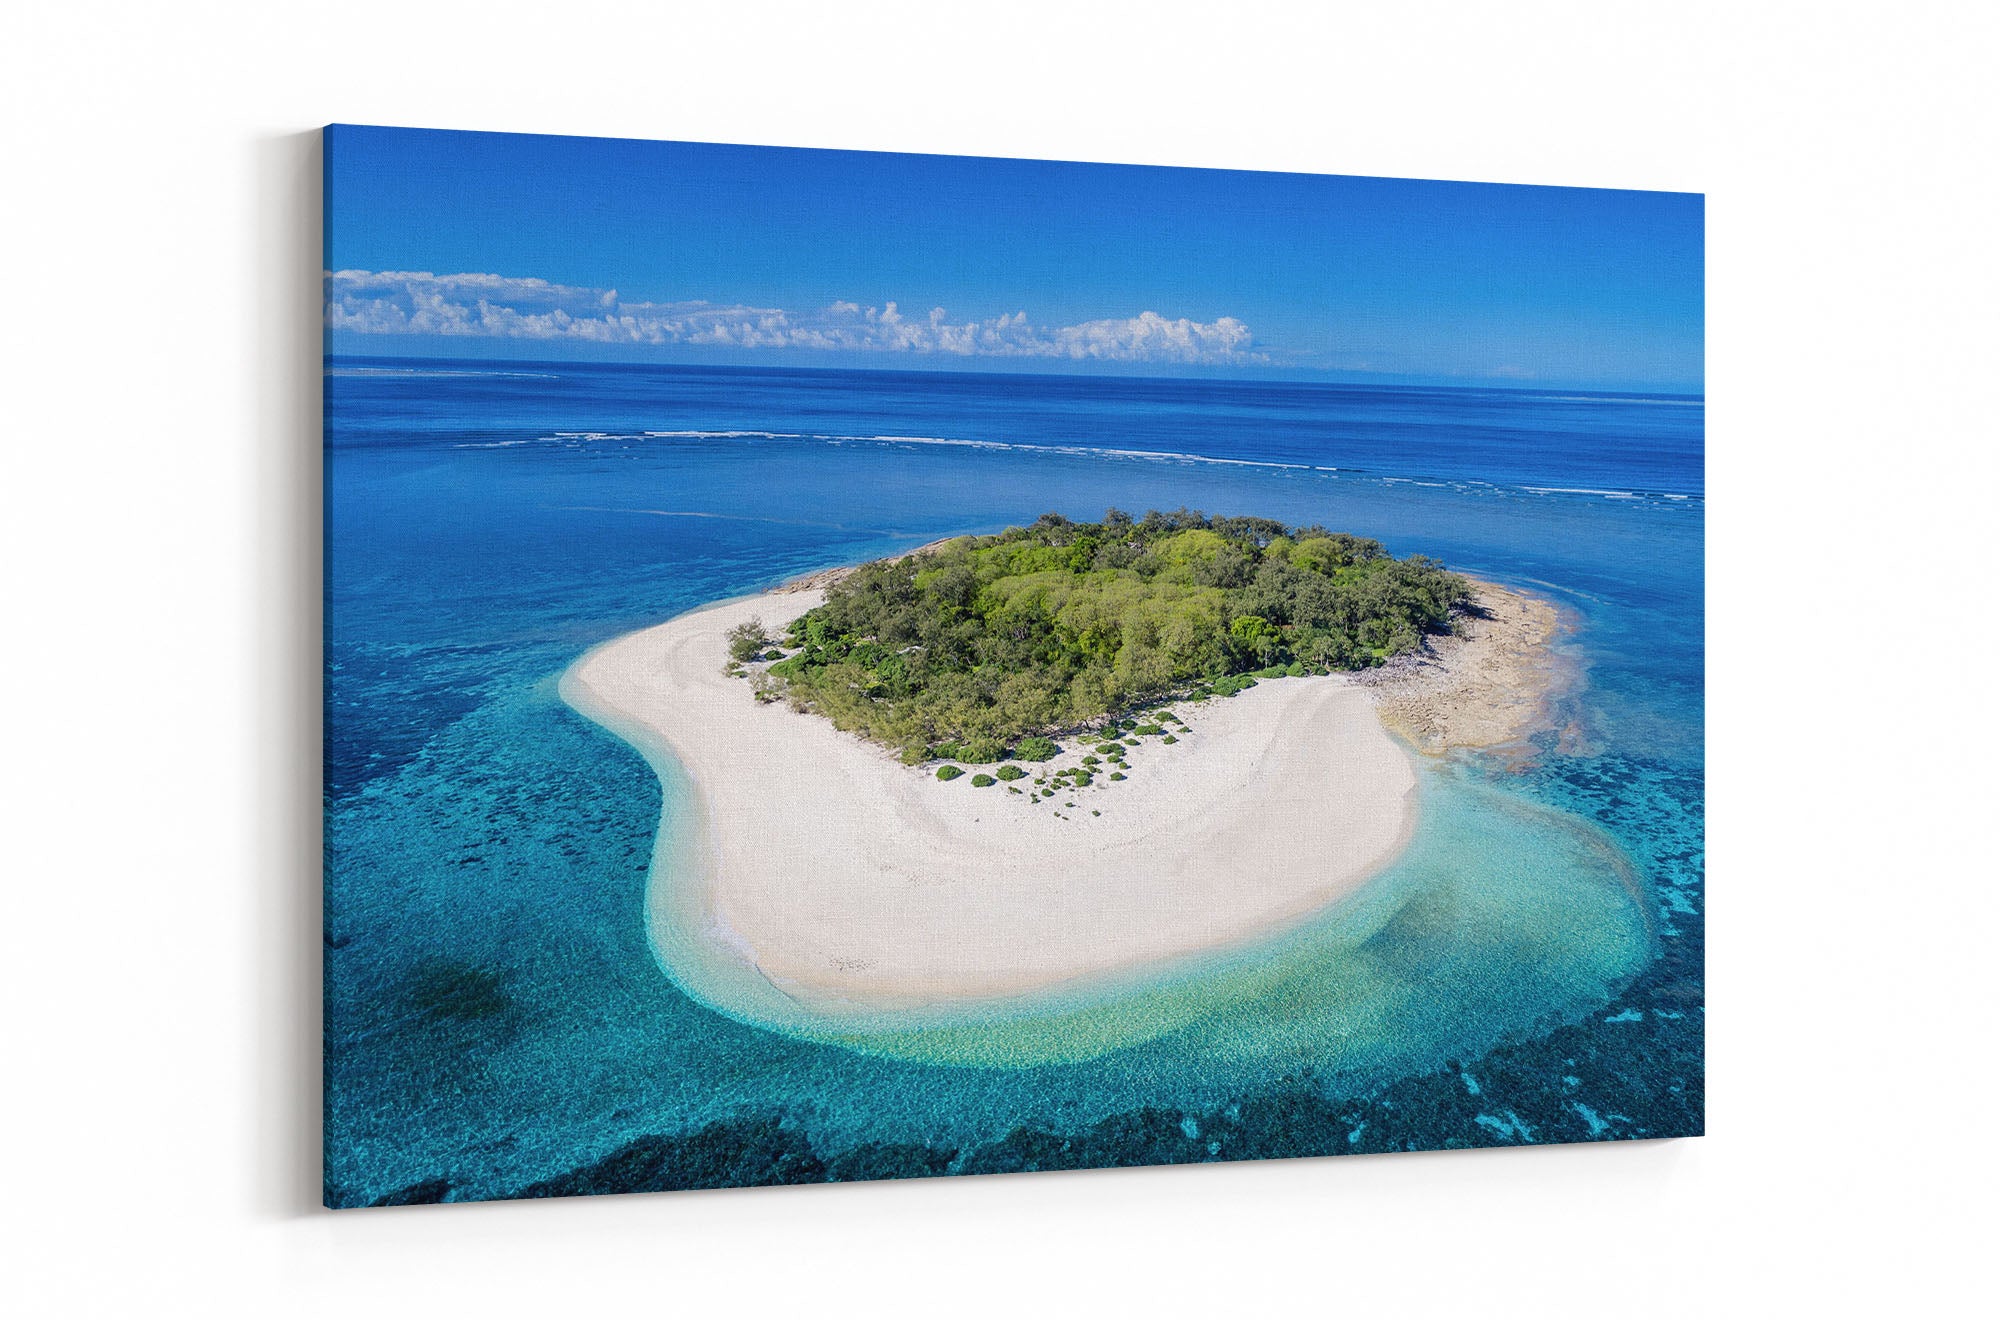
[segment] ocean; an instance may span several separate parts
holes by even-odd
[[[724,1184],[1699,1134],[1702,1122],[1704,408],[1700,398],[1535,389],[1392,388],[1237,381],[332,358],[326,386],[326,1189],[329,1203],[504,1197],[569,1174],[567,1188],[619,1188],[664,1152],[683,1183]],[[701,1007],[670,984],[650,949],[643,910],[662,803],[686,800],[622,742],[562,704],[555,680],[602,640],[792,576],[1061,511],[1075,517],[1185,507],[1345,529],[1552,597],[1570,614],[1585,685],[1569,707],[1582,743],[1546,741],[1528,764],[1464,759],[1426,766],[1424,817],[1410,853],[1342,913],[1199,996],[1103,1021],[1090,1036],[943,1049],[918,1039],[859,1048],[788,1037]]]

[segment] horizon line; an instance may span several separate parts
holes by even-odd
[[[620,368],[703,371],[719,370],[830,373],[865,373],[1000,378],[1222,383],[1366,389],[1458,389],[1474,391],[1529,394],[1566,393],[1631,397],[1661,396],[1705,403],[1705,382],[1701,389],[1637,387],[1613,388],[1522,380],[1496,381],[1466,381],[1391,372],[1327,372],[1331,374],[1380,374],[1384,378],[1374,381],[1325,378],[1300,379],[1279,374],[1248,376],[1219,373],[1197,374],[1164,374],[1044,369],[968,369],[926,366],[867,366],[736,361],[677,361],[600,357],[572,359],[531,356],[468,356],[386,353],[333,349],[330,338],[322,353],[323,363],[343,358],[392,361],[454,363],[480,362],[569,367],[615,366]]]

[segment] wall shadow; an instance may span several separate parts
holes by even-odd
[[[261,563],[252,582],[258,654],[256,820],[251,830],[258,876],[255,891],[253,1041],[254,1206],[261,1215],[293,1217],[316,1213],[321,1206],[322,1117],[321,1068],[323,468],[321,439],[323,216],[323,139],[317,131],[260,137],[250,145],[252,255],[257,296],[247,355],[253,367],[255,550]]]

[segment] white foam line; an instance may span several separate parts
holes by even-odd
[[[1703,407],[1705,399],[1664,399],[1630,398],[1611,396],[1582,396],[1526,395],[1534,401],[1546,402],[1597,403],[1617,405],[1650,405],[1688,407]]]
[[[730,439],[765,439],[774,440],[783,439],[826,438],[830,437],[814,437],[793,433],[784,433],[754,430],[649,430],[642,433],[645,438]]]

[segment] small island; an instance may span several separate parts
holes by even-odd
[[[1374,540],[1261,518],[1149,513],[1139,520],[1114,509],[1099,523],[1076,523],[1057,513],[996,535],[956,538],[843,573],[822,604],[790,624],[776,652],[761,620],[743,621],[730,634],[732,663],[765,662],[763,697],[819,713],[840,728],[897,749],[905,764],[941,759],[975,763],[1052,757],[1048,736],[1091,728],[1167,699],[1231,695],[1263,678],[1328,674],[1376,666],[1451,628],[1451,616],[1471,596],[1468,582],[1421,555],[1397,560]]]
[[[1112,512],[1093,524],[1051,515],[999,534],[950,538],[897,557],[807,577],[765,594],[701,609],[593,650],[563,678],[564,698],[645,752],[671,790],[692,779],[673,837],[664,826],[649,893],[654,942],[678,981],[719,1008],[782,1025],[844,1022],[842,1016],[1027,998],[1129,975],[1266,936],[1339,899],[1396,857],[1415,826],[1418,752],[1460,745],[1458,717],[1477,715],[1479,744],[1516,740],[1545,723],[1556,618],[1546,602],[1456,575],[1422,556],[1396,558],[1372,539],[1256,518]]]

